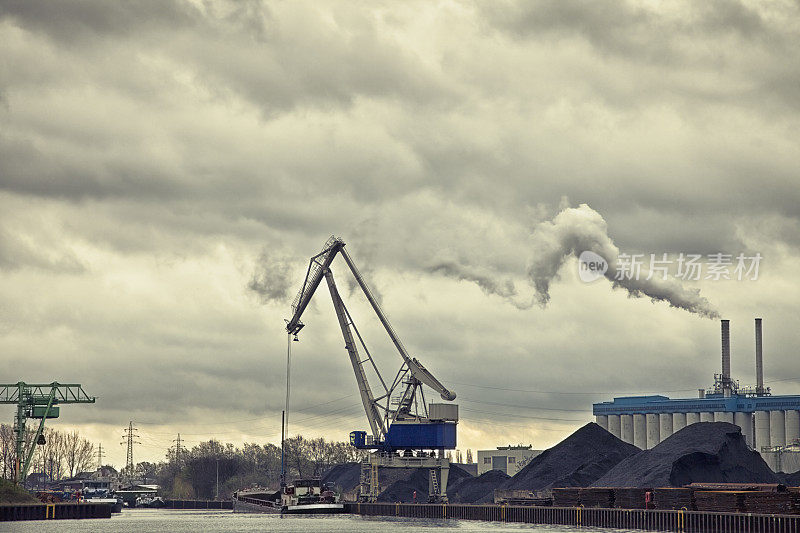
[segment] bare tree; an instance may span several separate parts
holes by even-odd
[[[2,475],[3,479],[11,479],[13,472],[13,468],[15,449],[15,440],[12,426],[3,423],[0,427],[0,460],[2,460]]]
[[[66,469],[69,477],[73,477],[80,472],[91,468],[94,458],[94,447],[88,440],[81,438],[76,430],[65,435],[64,443],[65,445],[65,455]]]
[[[65,450],[64,442],[65,438],[64,434],[52,428],[44,428],[45,444],[41,446],[37,446],[36,456],[38,457],[39,471],[46,473],[51,479],[55,480],[62,479],[64,472]]]

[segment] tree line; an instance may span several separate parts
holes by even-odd
[[[141,462],[136,467],[135,477],[143,482],[155,483],[161,486],[162,495],[177,499],[228,499],[235,491],[255,485],[277,489],[280,483],[281,451],[279,447],[272,444],[245,443],[241,448],[212,439],[201,443],[190,449],[172,447],[167,453],[164,461],[157,463]],[[368,451],[356,449],[347,442],[329,442],[322,438],[308,439],[301,436],[295,436],[286,440],[285,449],[286,478],[289,483],[298,478],[318,478],[335,465],[351,462],[360,462],[365,459]],[[454,454],[447,453],[451,459],[461,463],[462,453],[457,449]],[[466,450],[467,462],[472,462],[472,450]]]
[[[164,496],[180,499],[202,499],[229,498],[234,491],[255,485],[274,488],[279,487],[281,467],[281,449],[273,444],[245,443],[241,448],[212,439],[201,443],[191,448],[170,448],[164,461],[157,463],[141,462],[136,465],[135,477],[143,482],[158,483]],[[286,478],[290,482],[297,478],[319,477],[333,466],[341,463],[362,461],[365,453],[344,442],[329,442],[322,438],[308,439],[301,436],[295,436],[286,440],[285,450]]]
[[[94,471],[96,466],[95,446],[76,431],[67,432],[45,427],[43,433],[45,444],[36,446],[29,473],[45,473],[53,480],[59,480],[73,477],[83,471]],[[12,479],[15,465],[16,436],[12,426],[8,424],[0,424],[0,468],[3,479]],[[25,435],[26,448],[30,446],[35,436],[35,431],[26,428]]]
[[[122,482],[154,483],[160,485],[162,496],[180,499],[202,499],[229,498],[234,491],[255,485],[274,488],[279,487],[281,468],[281,448],[273,444],[245,443],[242,447],[212,439],[188,448],[176,446],[168,449],[164,460],[157,462],[138,462],[132,474],[123,470]],[[98,466],[95,446],[76,431],[66,432],[51,428],[44,428],[45,445],[37,445],[29,473],[45,473],[54,481],[73,477],[81,472],[95,471]],[[334,465],[362,461],[368,452],[352,447],[349,443],[328,441],[322,438],[311,439],[295,436],[286,440],[285,451],[286,478],[290,482],[297,478],[320,477]],[[0,467],[3,479],[12,479],[15,459],[15,437],[12,425],[0,424]],[[461,450],[456,450],[454,455],[448,452],[449,459],[461,462]],[[35,432],[26,430],[26,444],[32,443]],[[467,462],[472,462],[472,451],[467,449],[466,456]]]

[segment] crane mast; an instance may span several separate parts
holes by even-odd
[[[296,337],[305,324],[300,319],[324,277],[325,278],[356,379],[360,395],[370,427],[371,439],[365,439],[365,432],[352,432],[350,441],[358,448],[389,450],[406,449],[450,449],[455,447],[457,414],[457,406],[445,404],[430,404],[436,407],[436,413],[430,413],[424,397],[423,385],[430,387],[445,401],[453,401],[457,395],[448,389],[415,358],[410,355],[387,318],[346,249],[344,241],[332,235],[326,243],[321,252],[311,258],[303,285],[292,304],[292,317],[286,321],[287,332]],[[402,364],[390,385],[384,380],[339,293],[331,269],[332,262],[340,254],[401,357]],[[367,377],[364,363],[369,363],[380,381],[381,392],[375,395]],[[364,353],[363,359],[359,349],[359,344]]]
[[[356,377],[362,402],[366,411],[372,434],[375,439],[379,439],[383,432],[383,424],[370,386],[350,327],[352,322],[336,287],[331,270],[326,270],[325,276],[340,326],[345,342],[345,347],[348,352]]]

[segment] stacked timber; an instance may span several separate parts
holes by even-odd
[[[786,485],[770,483],[692,483],[685,486],[688,488],[699,490],[711,490],[734,491],[751,491],[774,492],[785,492],[787,489]]]
[[[553,498],[553,505],[559,507],[578,507],[581,503],[579,489],[578,487],[570,487],[566,488],[552,488]]]
[[[769,514],[800,514],[800,500],[797,493],[787,492],[778,492],[752,491],[744,494],[743,499],[743,510],[750,513]]]
[[[511,500],[522,500],[533,499],[535,496],[535,492],[527,490],[517,490],[511,489],[509,490],[495,489],[493,493],[494,495],[494,504],[506,504]]]
[[[618,508],[629,509],[646,509],[646,492],[652,492],[652,488],[623,487],[623,488],[614,488],[614,506]],[[648,507],[653,508],[652,504]]]
[[[689,488],[683,488],[664,487],[653,489],[653,503],[655,508],[662,510],[696,510],[693,494],[695,492]]]
[[[552,498],[507,498],[497,502],[500,504],[516,506],[525,506],[548,507],[552,506],[553,502]]]
[[[580,488],[579,493],[580,503],[585,507],[591,507],[610,508],[614,507],[614,502],[615,490],[612,488],[605,488],[600,487],[596,488]]]
[[[500,504],[522,506],[553,506],[552,492],[548,490],[546,491],[510,490],[494,489],[494,504]]]
[[[727,512],[745,512],[744,498],[748,491],[706,491],[698,490],[694,492],[695,505],[698,511]]]

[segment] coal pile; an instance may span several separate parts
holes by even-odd
[[[414,501],[413,495],[416,490],[418,503],[427,503],[429,487],[429,468],[412,468],[408,469],[386,468],[379,471],[379,484],[386,487],[378,496],[378,502],[393,502],[410,503]],[[454,465],[450,465],[447,489],[449,497],[450,490],[463,479],[472,477],[469,473]],[[386,485],[384,480],[390,479],[395,478]]]
[[[695,482],[752,483],[779,483],[779,479],[770,469],[758,453],[748,449],[739,427],[726,422],[702,422],[689,425],[666,439],[650,450],[643,451],[620,462],[594,483],[595,486],[644,487],[679,487]]]
[[[345,463],[334,466],[321,477],[321,482],[342,492],[349,492],[358,486],[360,482],[361,463],[354,462],[350,463]]]
[[[475,503],[483,499],[494,497],[494,491],[496,487],[509,478],[509,476],[500,470],[491,470],[477,477],[469,477],[463,478],[454,484],[448,483],[448,490],[447,492],[449,501],[453,503]]]
[[[586,487],[593,483],[621,461],[639,452],[638,448],[619,439],[595,423],[589,423],[577,430],[563,441],[532,459],[528,465],[498,488],[508,489],[542,490],[557,487]],[[605,487],[612,486],[604,483]]]
[[[695,509],[693,490],[686,488],[678,488],[660,487],[653,490],[653,504],[656,509],[669,510],[678,510],[682,509],[691,510]]]
[[[783,473],[779,473],[778,475],[783,483],[788,486],[793,487],[800,487],[800,471],[789,474]]]
[[[634,488],[627,487],[623,488],[614,488],[614,507],[628,509],[646,509],[646,492],[651,492],[652,488]]]

